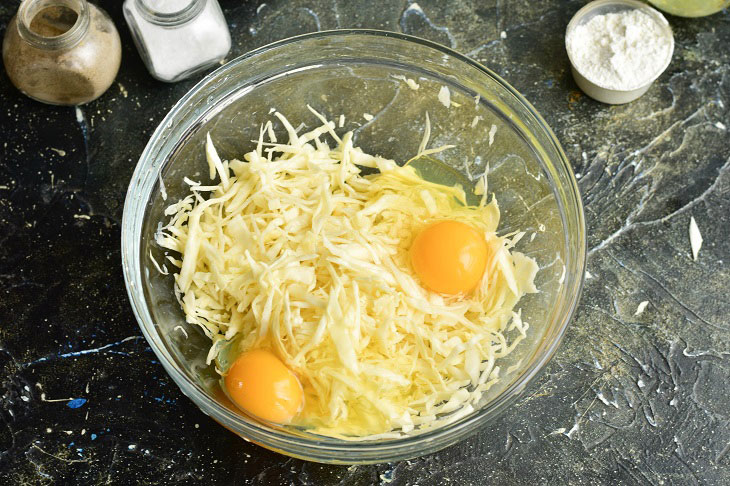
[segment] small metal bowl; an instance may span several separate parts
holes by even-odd
[[[630,102],[638,98],[646,92],[652,84],[667,68],[671,60],[674,49],[674,39],[672,31],[665,17],[658,11],[639,1],[633,0],[596,0],[586,5],[575,14],[567,26],[565,38],[566,50],[571,63],[573,76],[576,82],[583,92],[595,100],[609,104],[622,104]],[[622,90],[612,89],[601,85],[587,78],[579,69],[572,55],[569,43],[569,38],[576,27],[587,22],[597,15],[627,11],[628,10],[640,10],[649,15],[660,25],[671,42],[668,56],[661,68],[642,86],[629,90]]]

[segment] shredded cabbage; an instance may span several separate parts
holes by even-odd
[[[464,190],[424,181],[413,167],[365,153],[353,145],[351,132],[338,137],[333,123],[311,109],[323,125],[302,135],[278,112],[273,113],[288,132],[288,143],[278,142],[270,121],[262,128],[255,148],[241,160],[221,161],[209,136],[205,147],[212,179],[216,174],[221,182],[211,187],[187,179],[192,194],[167,208],[168,223],[159,229],[155,240],[161,247],[181,253],[181,260],[169,259],[179,270],[175,275],[175,291],[188,322],[199,326],[213,342],[208,358],[225,371],[232,361],[223,358],[261,347],[272,349],[301,379],[305,394],[305,407],[293,423],[314,433],[353,440],[414,434],[472,413],[484,392],[499,379],[498,359],[510,353],[525,336],[528,326],[515,306],[525,293],[537,292],[533,280],[538,268],[535,261],[512,249],[524,233],[498,236],[499,209],[494,198],[488,203],[485,193],[479,206],[467,206]],[[414,236],[429,223],[446,218],[467,223],[483,232],[491,253],[482,282],[471,295],[442,296],[421,288],[410,266],[408,251]],[[378,174],[362,176],[360,167],[377,168]],[[323,138],[327,133],[336,144],[332,149]]]

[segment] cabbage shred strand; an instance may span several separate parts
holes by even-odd
[[[411,166],[399,167],[394,161],[367,154],[352,145],[352,132],[337,136],[334,124],[312,109],[323,125],[300,135],[281,113],[273,113],[288,134],[288,143],[278,142],[270,121],[262,129],[256,148],[241,160],[221,161],[209,136],[205,147],[211,178],[218,177],[220,183],[208,187],[187,179],[192,194],[167,208],[168,223],[156,233],[158,246],[181,253],[181,260],[169,259],[176,266],[175,285],[187,322],[199,326],[213,342],[208,358],[225,371],[239,353],[261,346],[273,350],[299,375],[305,389],[305,407],[296,423],[315,433],[352,440],[413,434],[472,413],[484,392],[499,379],[498,359],[510,353],[525,336],[528,326],[515,306],[525,293],[537,292],[533,280],[538,268],[535,261],[512,249],[522,235],[498,236],[499,211],[495,200],[468,207],[463,189],[425,182]],[[426,226],[441,219],[460,220],[482,231],[491,252],[482,282],[472,295],[446,297],[424,290],[411,270],[408,251],[414,236]],[[377,168],[378,175],[361,176],[360,167]],[[323,137],[328,134],[336,145],[332,149]]]

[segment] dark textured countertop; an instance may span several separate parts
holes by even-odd
[[[400,463],[353,467],[324,466],[283,457],[243,441],[202,414],[173,384],[142,337],[127,300],[120,264],[120,222],[127,183],[147,139],[168,110],[197,80],[168,85],[152,80],[138,57],[121,14],[121,1],[100,2],[112,15],[123,37],[123,64],[116,82],[101,99],[77,109],[42,105],[23,97],[0,71],[0,478],[12,484],[180,483],[445,485],[449,484],[730,484],[730,271],[730,11],[701,19],[668,18],[675,32],[676,50],[668,70],[641,100],[622,106],[605,106],[581,95],[572,79],[562,39],[568,20],[585,1],[543,0],[422,0],[419,8],[404,1],[309,0],[253,2],[221,0],[235,41],[230,58],[277,39],[319,29],[363,27],[402,31],[450,45],[498,72],[536,106],[557,134],[578,175],[587,217],[590,275],[576,316],[558,353],[524,399],[473,438],[437,454]],[[688,233],[689,217],[695,217],[705,241],[697,261],[692,261]],[[19,2],[0,3],[0,25],[3,31]],[[638,305],[646,300],[645,312],[636,315]]]

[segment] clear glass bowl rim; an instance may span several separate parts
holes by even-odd
[[[583,287],[586,255],[585,223],[582,202],[571,166],[555,135],[540,114],[521,94],[494,72],[477,62],[443,45],[407,34],[367,29],[342,29],[305,34],[277,41],[246,53],[214,71],[201,80],[178,101],[156,128],[141,156],[130,181],[123,212],[121,242],[122,263],[125,283],[134,314],[147,341],[165,369],[181,389],[200,409],[222,425],[248,440],[275,451],[295,457],[318,462],[342,464],[361,464],[387,462],[411,458],[437,451],[473,435],[519,397],[528,385],[532,383],[557,350],[578,304]],[[148,201],[141,201],[137,194],[151,192],[166,161],[151,156],[166,126],[170,126],[175,117],[200,90],[217,79],[225,76],[237,66],[263,53],[305,40],[343,36],[364,35],[409,42],[434,50],[469,65],[493,80],[515,98],[543,131],[558,157],[550,161],[568,182],[563,188],[568,207],[564,208],[574,220],[577,230],[576,251],[570,268],[566,268],[566,288],[566,296],[553,339],[529,364],[508,388],[477,412],[446,426],[411,437],[369,442],[348,441],[326,438],[315,440],[285,433],[252,423],[218,403],[179,369],[156,330],[145,300],[140,265],[140,247],[143,218]]]

